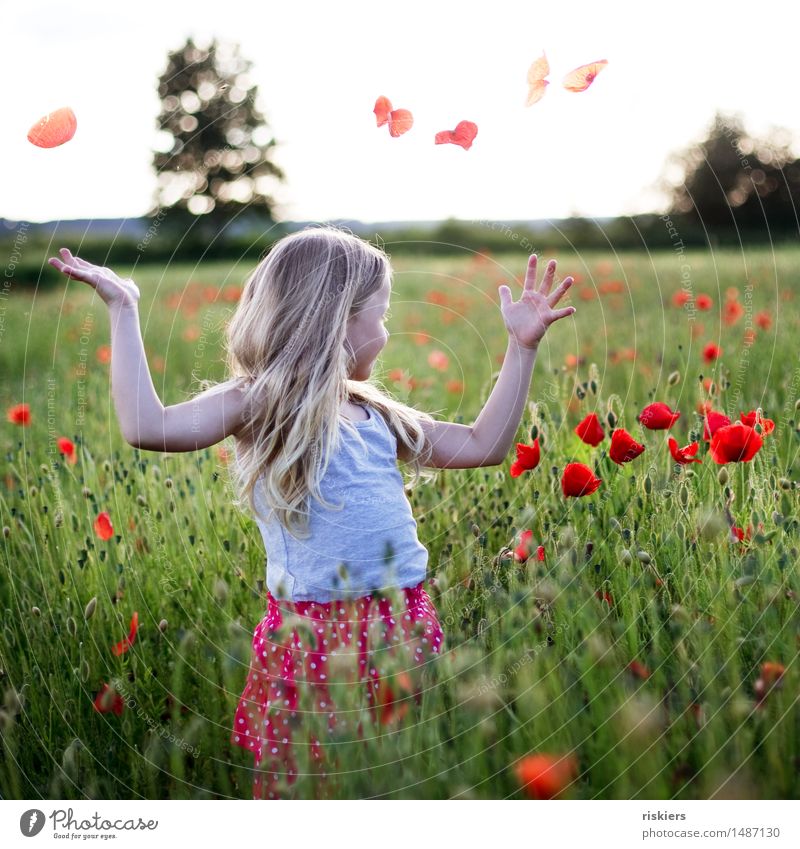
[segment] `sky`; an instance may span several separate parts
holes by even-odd
[[[0,201],[0,218],[32,221],[139,217],[149,209],[156,184],[151,152],[158,142],[156,85],[170,52],[190,37],[238,42],[259,88],[259,103],[277,143],[274,159],[288,179],[273,190],[280,220],[319,220],[555,219],[575,214],[597,217],[663,210],[666,196],[658,189],[669,154],[703,138],[716,110],[739,114],[755,136],[783,126],[800,138],[795,80],[796,27],[789,25],[793,4],[765,0],[759,4],[684,2],[483,2],[412,0],[396,3],[307,0],[303,2],[179,0],[117,4],[89,0],[1,2],[5,80],[0,152],[5,166]],[[69,105],[79,120],[75,138],[56,149],[40,149],[26,141],[27,131],[42,115]],[[413,129],[396,139],[377,125],[372,109],[379,94],[414,113]],[[551,65],[550,86],[541,102],[525,108],[527,68],[544,50]],[[559,82],[573,67],[604,58],[609,64],[585,93],[568,93]],[[473,120],[480,129],[471,149],[433,144],[436,131],[453,128],[461,120]]]

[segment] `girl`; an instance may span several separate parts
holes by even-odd
[[[574,307],[553,309],[573,282],[568,276],[551,292],[557,263],[551,261],[537,286],[537,256],[530,256],[521,299],[513,303],[509,286],[500,286],[501,313],[510,338],[498,381],[473,426],[438,421],[393,399],[370,380],[372,367],[390,337],[384,326],[392,289],[392,270],[386,253],[343,229],[325,226],[307,228],[280,239],[248,278],[226,334],[228,379],[186,402],[164,408],[157,397],[148,370],[138,322],[139,291],[134,282],[71,255],[66,248],[48,262],[67,275],[92,285],[110,308],[112,331],[111,390],[123,436],[139,449],[175,452],[199,450],[235,436],[237,505],[249,504],[267,551],[267,611],[254,633],[249,673],[234,718],[230,741],[254,753],[253,798],[279,798],[297,780],[298,770],[293,741],[305,717],[337,736],[363,733],[361,721],[354,730],[345,715],[336,711],[335,700],[351,682],[363,683],[371,719],[402,717],[410,701],[418,703],[422,692],[411,676],[443,651],[443,633],[425,584],[428,552],[419,540],[397,460],[411,464],[416,482],[434,477],[422,468],[470,468],[501,464],[513,444],[527,397],[538,346],[550,324],[575,312]],[[329,767],[318,734],[307,733],[311,764],[324,788]]]

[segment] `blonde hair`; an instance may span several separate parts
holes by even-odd
[[[351,380],[348,376],[356,361],[346,336],[348,318],[358,312],[392,272],[387,253],[343,228],[323,225],[306,227],[279,240],[248,277],[236,309],[226,328],[227,380],[211,387],[214,392],[237,383],[245,393],[244,425],[236,438],[235,487],[238,507],[248,504],[253,512],[266,520],[256,504],[256,485],[262,477],[264,500],[287,530],[303,540],[310,536],[307,500],[310,493],[328,509],[343,509],[324,501],[319,486],[332,456],[339,450],[341,422],[358,438],[357,429],[339,413],[345,399],[366,404],[382,416],[397,439],[398,458],[412,467],[413,479],[408,486],[434,479],[436,475],[422,468],[431,460],[432,448],[419,422],[434,422],[433,417],[395,400],[374,382]]]

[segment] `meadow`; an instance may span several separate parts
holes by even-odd
[[[517,798],[548,795],[546,788],[523,786],[516,765],[527,756],[562,759],[561,797],[587,799],[797,798],[800,787],[798,473],[800,370],[797,354],[800,249],[773,250],[558,253],[559,275],[574,274],[576,315],[553,326],[539,351],[518,442],[540,441],[538,467],[512,477],[513,450],[499,467],[436,471],[436,480],[409,490],[420,539],[428,549],[432,594],[446,635],[445,654],[422,670],[423,696],[407,713],[390,704],[360,744],[337,739],[342,798]],[[66,280],[57,290],[36,294],[12,286],[0,327],[1,399],[5,411],[26,402],[29,418],[11,411],[2,423],[0,626],[0,793],[3,798],[251,798],[252,756],[228,742],[234,710],[245,681],[253,629],[264,614],[265,551],[255,523],[233,507],[226,475],[233,440],[193,454],[138,451],[122,440],[110,395],[108,314],[86,285]],[[525,253],[474,255],[397,258],[387,346],[372,376],[396,397],[439,418],[471,424],[492,390],[507,342],[496,286],[507,281],[518,299],[526,261]],[[251,263],[136,267],[142,329],[154,384],[165,405],[187,400],[201,378],[221,378],[220,342]],[[757,408],[776,425],[751,462],[714,463],[703,437],[702,409],[725,412],[732,421]],[[587,463],[604,482],[593,494],[567,499],[561,490],[561,472],[568,462]],[[624,427],[646,450],[621,466],[607,456],[611,428]],[[669,431],[645,429],[635,417],[650,402],[664,402],[682,414]],[[573,428],[595,412],[606,436],[596,447],[582,442]],[[677,464],[666,447],[669,434],[682,446],[698,440],[700,463]],[[303,774],[290,791],[298,798],[314,798],[316,782]],[[366,710],[351,687],[342,697],[355,712]]]

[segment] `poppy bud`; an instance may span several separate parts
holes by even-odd
[[[8,538],[10,536],[11,530],[8,526],[3,526],[2,530],[4,538]]]
[[[164,479],[164,484],[166,488],[172,488],[173,484],[173,480],[169,477],[168,477]]]
[[[84,611],[84,616],[85,620],[89,620],[95,611],[96,606],[97,602],[97,597],[93,597],[87,604]]]
[[[84,498],[89,498],[92,496],[92,492],[89,488],[84,486],[82,489],[82,494]]]
[[[646,564],[650,564],[652,559],[648,552],[644,551],[645,550],[641,550],[637,552],[637,557],[641,563]]]
[[[680,382],[681,376],[679,371],[673,371],[668,378],[668,385],[673,386]]]
[[[36,617],[40,617],[41,616],[41,612],[39,608],[33,605],[31,613]]]
[[[532,441],[534,441],[539,435],[539,430],[537,425],[532,425],[530,430],[531,440]]]
[[[481,533],[480,529],[478,525],[473,523],[471,526],[471,531],[474,537],[479,537]]]
[[[75,636],[77,632],[77,627],[75,619],[71,616],[69,616],[66,621],[66,626],[69,633],[73,636]]]
[[[631,552],[627,549],[622,549],[621,555],[621,559],[624,565],[629,565],[632,563],[632,557]]]
[[[652,491],[652,480],[649,475],[646,475],[644,479],[644,484],[645,492],[649,495]]]
[[[783,477],[779,479],[779,484],[782,490],[791,490],[794,483],[790,480]]]
[[[582,400],[586,397],[586,393],[579,387],[577,387],[576,390],[576,394],[578,398],[578,399]]]
[[[162,619],[159,623],[158,627],[160,632],[163,633],[165,632],[168,626],[168,623],[166,619]]]
[[[795,403],[794,407],[796,411],[800,411],[800,399],[797,399]]]
[[[31,497],[35,497],[38,493],[38,488],[34,485],[30,487],[29,494]]]
[[[613,411],[609,411],[607,415],[607,420],[609,427],[613,429],[616,427],[617,419]]]
[[[726,468],[722,467],[719,472],[717,477],[720,484],[724,486],[729,482],[729,474]]]

